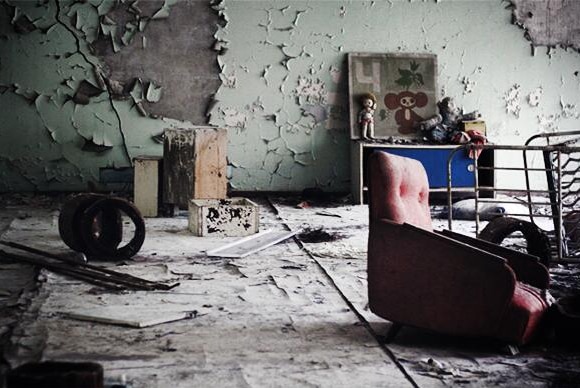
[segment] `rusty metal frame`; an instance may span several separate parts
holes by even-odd
[[[510,214],[516,216],[529,217],[530,221],[535,224],[535,218],[551,218],[554,223],[554,231],[548,232],[552,247],[552,258],[558,261],[575,262],[580,260],[580,247],[576,252],[569,249],[566,233],[563,222],[566,215],[573,211],[578,211],[573,207],[577,204],[580,211],[580,188],[570,190],[574,184],[580,185],[580,168],[572,168],[568,165],[571,160],[580,166],[580,130],[574,131],[547,133],[532,136],[522,146],[504,145],[476,145],[472,144],[460,145],[450,153],[447,163],[447,188],[448,228],[452,231],[453,217],[452,211],[453,195],[457,188],[453,188],[452,175],[452,162],[458,152],[468,152],[479,150],[508,151],[522,152],[523,167],[513,167],[497,166],[497,158],[492,166],[479,166],[477,158],[473,158],[474,170],[474,187],[462,188],[462,192],[467,191],[473,193],[475,200],[475,223],[476,235],[480,235],[481,222],[479,210],[482,203],[493,203],[497,204],[514,203],[526,205],[529,211],[525,214]],[[492,169],[494,173],[501,170],[521,171],[524,176],[526,184],[525,189],[518,189],[495,187],[481,187],[478,178],[479,172]],[[547,179],[547,189],[534,189],[529,176],[531,172],[545,172]],[[530,167],[529,158],[532,152],[541,153],[544,159],[544,168]],[[495,197],[500,193],[523,196],[526,200],[503,200]],[[550,209],[549,214],[538,214],[533,210],[538,207],[546,207]],[[570,196],[577,196],[576,200],[572,202],[572,206],[565,205]],[[492,198],[482,198],[482,192],[492,192]],[[542,145],[535,145],[540,140],[544,140],[546,144]],[[538,196],[542,196],[542,200],[537,201]],[[575,158],[570,156],[575,154],[579,156]]]

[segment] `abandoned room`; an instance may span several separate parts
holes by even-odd
[[[0,0],[0,388],[281,387],[580,387],[580,0]]]

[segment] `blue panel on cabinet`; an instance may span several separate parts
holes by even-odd
[[[381,148],[380,151],[415,159],[422,163],[427,173],[430,188],[443,188],[447,187],[447,165],[449,157],[454,148],[434,148]],[[452,183],[453,187],[473,187],[475,183],[474,167],[473,162],[464,151],[459,151],[454,154],[452,165]]]

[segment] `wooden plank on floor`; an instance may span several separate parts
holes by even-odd
[[[267,230],[241,239],[213,250],[207,252],[207,255],[211,257],[219,257],[242,258],[276,244],[291,237],[300,232],[300,230],[294,231],[275,231]]]

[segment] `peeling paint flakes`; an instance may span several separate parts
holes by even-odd
[[[150,102],[159,102],[161,98],[162,91],[162,87],[160,86],[155,85],[153,82],[149,82],[146,88],[146,91],[145,96],[147,101]]]
[[[580,112],[577,111],[577,106],[574,104],[565,103],[562,99],[560,102],[562,110],[561,116],[566,119],[569,118],[573,118],[577,119],[580,118]]]
[[[130,94],[133,99],[135,103],[139,103],[143,101],[144,92],[143,87],[143,85],[141,79],[137,78],[136,80],[135,78],[134,84],[130,92]]]
[[[269,86],[269,79],[268,81],[269,70],[271,69],[271,65],[266,65],[263,70],[261,76],[261,78],[263,78],[267,86]]]
[[[465,95],[473,92],[473,91],[474,86],[475,88],[476,82],[467,77],[463,77],[462,81],[460,82],[462,83],[464,87],[463,94]]]
[[[165,2],[163,6],[150,18],[154,20],[161,19],[165,19],[169,17],[169,8],[170,8],[167,2]]]
[[[267,18],[266,22],[262,22],[258,24],[258,26],[264,28],[268,34],[271,32],[272,20],[272,14],[270,9],[266,10],[265,10],[267,17]]]
[[[108,36],[110,39],[112,46],[114,52],[116,53],[120,51],[120,47],[116,40],[117,30],[117,26],[115,25],[110,25],[105,23],[101,23],[101,30],[104,36]]]
[[[297,26],[301,15],[304,13],[306,13],[306,10],[299,10],[297,11],[296,12],[295,17],[292,23],[294,25],[292,26]]]
[[[537,107],[539,105],[541,97],[543,93],[543,91],[542,87],[538,87],[528,95],[528,101],[529,105],[533,107]]]
[[[122,37],[121,38],[122,43],[126,46],[130,44],[137,33],[138,27],[137,25],[131,23],[127,23],[125,26],[125,31]]]
[[[327,99],[327,92],[325,88],[325,84],[319,79],[315,79],[299,76],[297,82],[297,86],[295,89],[295,93],[301,106],[304,102],[315,103],[326,103]]]
[[[556,115],[539,115],[538,118],[538,123],[542,130],[542,132],[555,132],[557,129],[557,125],[558,121]]]
[[[252,114],[256,115],[258,113],[266,111],[263,103],[261,100],[261,97],[258,97],[252,104],[247,106],[246,109],[253,113]]]
[[[220,73],[220,79],[222,80],[223,86],[234,89],[237,87],[238,81],[235,71],[233,71],[228,74]]]
[[[227,126],[242,129],[246,129],[247,117],[244,113],[240,112],[233,108],[223,108],[222,112],[224,116],[224,121]]]
[[[504,99],[506,103],[506,109],[507,113],[513,114],[518,118],[521,110],[520,101],[521,89],[520,85],[516,84],[504,95]]]
[[[111,11],[115,4],[115,2],[107,1],[101,1],[97,8],[98,15],[101,16],[105,15]]]

